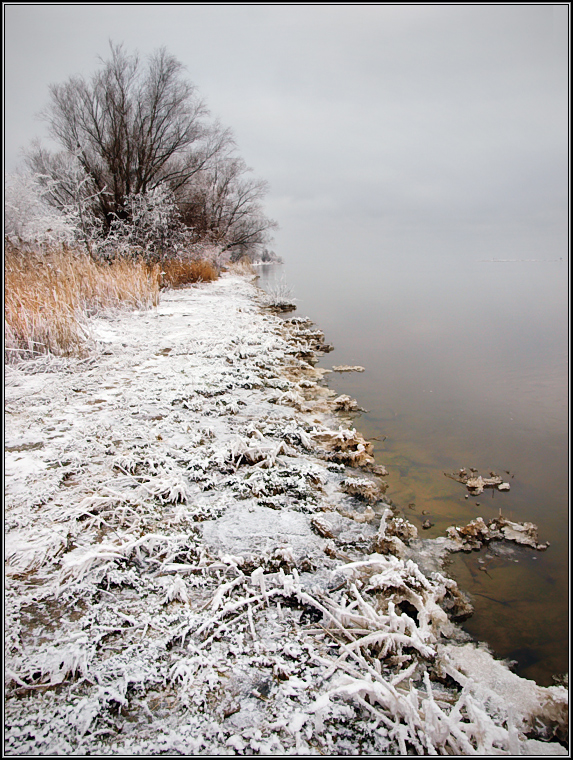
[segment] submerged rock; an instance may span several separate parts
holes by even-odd
[[[485,488],[497,487],[501,491],[506,491],[510,490],[510,484],[506,482],[499,476],[492,472],[489,477],[484,477],[475,473],[477,472],[474,468],[470,468],[470,475],[464,467],[457,473],[443,473],[448,477],[466,485],[467,489],[474,495],[478,495],[482,493]]]
[[[486,524],[481,516],[464,526],[451,526],[445,531],[452,543],[449,551],[470,551],[481,548],[484,543],[488,543],[493,540],[505,540],[510,541],[533,548],[539,551],[547,550],[549,543],[538,543],[538,527],[530,522],[519,523],[508,520],[500,516],[491,520]]]
[[[340,372],[364,372],[365,368],[361,366],[357,365],[339,365],[332,367],[333,371]]]

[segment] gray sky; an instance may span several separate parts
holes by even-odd
[[[567,228],[569,5],[346,5],[267,4],[105,5],[5,4],[5,154],[8,172],[15,168],[19,150],[35,137],[46,137],[46,126],[35,117],[48,100],[48,85],[78,73],[89,76],[97,66],[97,56],[107,57],[109,39],[145,55],[163,45],[183,63],[214,116],[234,131],[240,152],[258,176],[270,182],[266,211],[281,224],[274,248],[286,257],[304,236],[318,246],[372,246],[376,239],[394,240],[417,229],[427,242],[458,232],[465,237],[493,229],[558,247],[565,245]]]

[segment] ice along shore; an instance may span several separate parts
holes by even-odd
[[[480,527],[432,541],[418,539],[414,528],[384,502],[384,470],[372,460],[370,446],[352,425],[353,401],[329,390],[313,361],[324,346],[323,334],[305,319],[282,320],[265,308],[264,297],[249,279],[228,273],[216,282],[166,293],[155,311],[117,314],[91,321],[94,349],[86,360],[52,360],[32,373],[24,365],[6,370],[6,656],[5,747],[7,755],[89,754],[120,755],[192,755],[567,754],[567,690],[559,686],[544,688],[520,678],[465,636],[454,620],[468,612],[467,601],[439,565],[443,553],[469,541],[499,539],[506,529],[536,545],[535,533],[514,524]]]

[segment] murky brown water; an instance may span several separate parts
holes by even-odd
[[[336,350],[322,359],[320,365],[357,364],[367,367],[365,373],[333,374],[328,382],[336,391],[354,396],[369,411],[357,420],[357,427],[374,441],[378,461],[389,468],[389,496],[426,537],[442,535],[449,524],[463,524],[480,515],[487,520],[501,511],[510,518],[536,522],[540,539],[552,543],[547,553],[512,548],[497,554],[487,550],[454,556],[449,572],[470,595],[476,612],[463,626],[478,639],[487,641],[497,655],[517,661],[516,672],[545,686],[552,683],[551,676],[568,670],[568,281],[567,262],[556,260],[495,262],[435,254],[429,257],[413,255],[360,259],[338,263],[263,268],[259,285],[266,288],[285,278],[298,300],[298,313],[316,321]],[[494,469],[512,484],[509,493],[491,491],[466,499],[466,488],[442,474],[463,467],[474,467],[485,474]],[[427,531],[420,528],[426,517],[435,525]]]

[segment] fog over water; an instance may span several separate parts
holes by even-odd
[[[435,527],[423,535],[441,535],[449,523],[496,515],[500,507],[515,519],[535,521],[552,546],[543,554],[487,559],[489,575],[477,572],[476,554],[457,559],[451,569],[473,596],[476,614],[465,626],[488,641],[500,655],[517,658],[521,674],[549,684],[551,674],[567,669],[568,633],[568,179],[569,5],[240,5],[27,5],[7,4],[5,12],[5,161],[10,172],[18,165],[20,149],[36,136],[49,144],[46,128],[35,116],[48,100],[48,84],[95,71],[98,56],[107,57],[109,39],[145,56],[163,45],[184,64],[215,118],[233,129],[240,153],[258,176],[270,182],[265,211],[281,225],[271,246],[285,261],[284,266],[262,278],[285,277],[299,300],[299,312],[314,319],[337,350],[323,359],[323,366],[345,363],[365,365],[366,373],[331,377],[332,387],[355,396],[369,412],[356,422],[363,431],[377,438],[377,458],[389,466],[389,495],[399,504],[416,503],[408,515],[420,528],[422,510],[427,510]],[[463,486],[442,476],[444,470],[467,466],[511,471],[511,492],[466,501]]]

